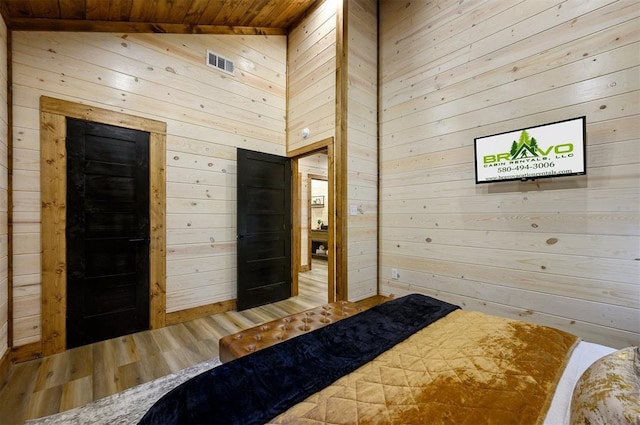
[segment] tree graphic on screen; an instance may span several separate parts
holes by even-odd
[[[537,142],[535,138],[531,138],[526,130],[522,130],[519,141],[517,142],[514,140],[512,144],[510,153],[511,155],[511,159],[524,158],[528,157],[530,154],[537,157],[538,155],[537,151],[538,147]]]

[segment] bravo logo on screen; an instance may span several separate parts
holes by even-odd
[[[586,116],[563,121],[525,128],[475,139],[475,153],[476,183],[484,183],[508,180],[523,180],[568,175],[585,174],[585,166]]]
[[[526,160],[537,161],[546,160],[552,158],[568,158],[573,156],[574,147],[573,143],[565,143],[553,146],[553,145],[543,148],[539,146],[535,138],[529,136],[529,134],[526,130],[522,130],[519,141],[513,141],[510,152],[491,154],[483,156],[483,162],[485,166],[502,161]]]

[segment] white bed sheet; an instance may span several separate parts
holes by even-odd
[[[580,341],[574,350],[564,371],[559,382],[550,407],[543,425],[568,425],[570,420],[570,409],[573,390],[577,381],[585,370],[598,359],[610,353],[616,351],[616,349],[597,344]]]

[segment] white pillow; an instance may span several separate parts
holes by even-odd
[[[588,367],[575,385],[571,407],[571,425],[640,425],[640,351],[638,347],[628,347],[605,356]]]

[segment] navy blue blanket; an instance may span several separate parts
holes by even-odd
[[[289,408],[366,363],[413,334],[459,307],[422,295],[412,294],[385,303],[335,323],[232,361],[203,373],[178,386],[156,402],[139,423],[148,424],[263,424]]]

